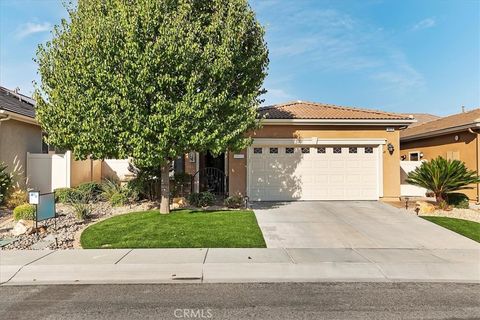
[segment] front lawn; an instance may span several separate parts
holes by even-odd
[[[428,216],[422,216],[421,218],[425,219],[464,236],[480,243],[480,223],[475,222],[461,219],[450,218],[446,217]]]
[[[262,234],[253,211],[246,210],[242,211],[201,211],[179,210],[167,215],[161,215],[157,210],[129,214],[113,217],[88,227],[81,235],[81,244],[83,248],[249,248],[266,247]]]

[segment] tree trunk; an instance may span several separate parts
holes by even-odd
[[[166,214],[170,213],[169,192],[170,194],[169,181],[169,175],[170,167],[168,162],[162,166],[161,169],[161,190],[160,195],[161,199],[160,212],[162,214]]]
[[[443,202],[445,200],[442,193],[436,193],[435,195],[437,204],[439,204]]]

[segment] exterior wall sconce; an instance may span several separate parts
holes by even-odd
[[[387,148],[387,149],[391,155],[394,153],[395,149],[392,143],[388,143]]]

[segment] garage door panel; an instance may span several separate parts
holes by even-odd
[[[373,148],[373,153],[364,153],[364,147],[356,147],[357,154],[353,147],[350,151],[349,147],[341,147],[341,153],[334,153],[334,147],[320,147],[321,153],[317,152],[317,147],[311,147],[307,149],[310,153],[302,153],[302,148],[297,146],[284,146],[278,147],[278,154],[269,154],[269,146],[263,148],[263,154],[256,154],[249,159],[248,171],[249,177],[249,195],[252,200],[277,201],[290,200],[373,200],[378,199],[378,167],[377,148]],[[287,155],[285,148],[294,148],[295,152]]]

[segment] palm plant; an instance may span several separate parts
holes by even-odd
[[[447,160],[441,157],[437,157],[437,158],[427,162],[422,163],[422,165],[409,173],[406,181],[410,184],[422,187],[434,193],[436,198],[437,203],[441,203],[446,200],[447,194],[454,191],[465,189],[472,189],[471,184],[480,183],[480,179],[476,171],[470,170],[466,167],[464,163],[458,160]]]

